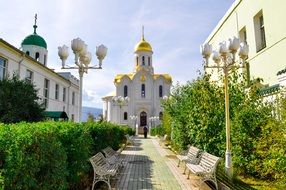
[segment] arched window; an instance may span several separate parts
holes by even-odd
[[[39,60],[40,55],[39,52],[36,52],[35,57],[35,58],[38,62]]]
[[[124,97],[127,97],[128,95],[128,86],[126,84],[124,87]]]
[[[124,112],[124,120],[127,120],[128,116],[128,113],[126,112]]]
[[[145,84],[142,84],[141,87],[141,97],[144,98],[145,98]]]
[[[27,53],[25,54],[30,55],[30,52],[28,51],[25,52]]]
[[[161,84],[159,87],[159,97],[163,97],[163,86]]]
[[[139,58],[137,56],[136,58],[136,65],[137,67],[139,63],[137,62],[139,62]]]
[[[46,63],[47,59],[46,61],[47,57],[48,56],[44,55],[44,64],[46,67]]]
[[[163,118],[163,113],[161,111],[159,114],[159,119],[162,120]]]
[[[142,56],[142,65],[145,65],[145,58],[146,57]]]
[[[151,59],[152,58],[148,57],[148,64],[150,67],[151,63]]]

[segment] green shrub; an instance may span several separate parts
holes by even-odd
[[[163,136],[167,133],[164,131],[166,131],[164,127],[161,125],[159,125],[151,129],[151,135],[154,136],[158,135],[159,136]]]
[[[65,189],[68,187],[65,179],[67,175],[67,170],[66,153],[61,143],[57,138],[56,131],[52,128],[46,127],[42,125],[23,123],[5,126],[4,133],[1,133],[8,142],[5,146],[6,148],[6,157],[3,166],[3,174],[5,181],[5,189]]]
[[[2,176],[2,172],[0,172],[0,190],[4,190],[4,177]]]
[[[124,140],[125,133],[133,133],[132,129],[125,126],[120,126],[105,122],[99,123],[82,123],[82,124],[66,122],[41,122],[39,123],[20,123],[8,125],[0,124],[0,169],[1,173],[0,180],[0,187],[2,182],[7,190],[49,189],[80,189],[84,187],[80,185],[91,172],[92,170],[91,164],[88,162],[88,158],[107,146],[111,146],[116,150]]]
[[[114,149],[118,150],[124,139],[124,130],[121,126],[113,124],[106,122],[101,122],[99,123],[85,123],[84,125],[89,129],[91,136],[93,140],[93,146],[92,151],[94,155],[96,153],[108,146],[110,146]]]
[[[67,155],[67,168],[68,174],[67,181],[70,186],[76,185],[81,179],[90,169],[90,165],[87,161],[91,154],[93,141],[88,129],[85,125],[76,123],[66,122],[60,122],[51,124],[55,125],[56,124],[59,131],[58,133],[59,139],[63,146]]]

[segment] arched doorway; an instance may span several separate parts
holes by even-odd
[[[146,126],[147,124],[147,113],[144,111],[140,113],[140,126]]]
[[[143,110],[140,114],[140,125],[138,129],[138,134],[143,134],[144,131],[143,130],[144,126],[148,125],[147,124],[147,113],[144,111]]]

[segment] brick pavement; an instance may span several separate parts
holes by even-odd
[[[177,160],[175,156],[171,151],[166,148],[160,146],[157,139],[154,137],[149,137],[145,139],[141,136],[137,136],[134,141],[134,145],[127,146],[122,152],[122,155],[125,157],[124,166],[117,179],[113,184],[113,189],[124,190],[147,190],[151,189],[158,190],[198,190],[200,181],[198,177],[194,175],[191,175],[189,180],[187,179],[187,175],[183,175],[183,164],[181,164],[181,167],[177,167]],[[201,190],[210,190],[206,185],[202,185]]]

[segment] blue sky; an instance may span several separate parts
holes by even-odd
[[[88,45],[88,49],[94,54],[96,46],[103,44],[108,47],[108,52],[107,56],[103,62],[103,70],[89,70],[88,74],[84,76],[84,92],[83,105],[102,108],[102,102],[101,97],[116,89],[113,83],[114,76],[119,73],[128,73],[132,72],[133,66],[133,50],[136,43],[140,40],[142,24],[145,28],[145,38],[151,45],[153,49],[153,64],[155,73],[169,73],[173,78],[173,85],[178,82],[182,84],[197,77],[198,71],[202,69],[202,59],[199,51],[199,47],[204,41],[234,1],[235,0],[113,0],[11,0],[1,4],[0,21],[0,38],[19,48],[22,41],[25,37],[33,32],[34,16],[36,12],[38,15],[37,25],[38,25],[37,33],[43,37],[46,41],[48,46],[48,66],[60,72],[61,62],[57,54],[57,47],[65,44],[70,47],[71,40],[79,36]],[[73,55],[70,49],[70,55],[67,62],[73,65]],[[97,64],[96,56],[93,57],[92,63]],[[76,70],[71,72],[78,78]]]

